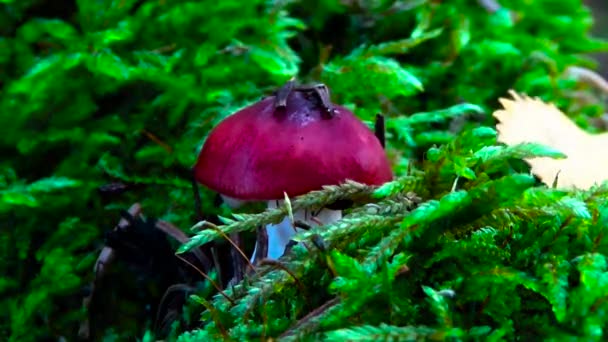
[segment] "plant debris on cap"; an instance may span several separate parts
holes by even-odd
[[[290,197],[320,189],[325,185],[341,184],[348,179],[370,185],[378,185],[393,179],[390,164],[380,143],[371,130],[351,112],[342,106],[333,105],[332,115],[327,115],[327,110],[307,92],[293,90],[287,95],[284,107],[276,107],[275,96],[271,96],[239,111],[222,121],[209,135],[199,155],[195,168],[195,176],[198,182],[224,195],[243,200],[269,200],[282,198],[285,191]]]

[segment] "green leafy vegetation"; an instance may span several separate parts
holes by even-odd
[[[603,239],[608,228],[608,188],[602,185],[586,191],[554,189],[537,182],[522,159],[537,156],[560,158],[562,153],[537,144],[498,145],[491,112],[499,106],[497,99],[512,89],[553,102],[585,129],[597,132],[596,121],[605,111],[598,91],[563,72],[570,66],[596,68],[589,54],[608,50],[608,42],[590,37],[591,16],[580,0],[502,0],[498,9],[489,7],[490,1],[337,1],[244,1],[82,0],[61,2],[4,0],[0,2],[0,152],[0,340],[16,341],[73,340],[88,317],[96,328],[93,340],[113,340],[244,341],[281,336],[281,340],[375,341],[384,340],[604,340],[607,333],[608,245]],[[209,130],[223,118],[266,95],[294,76],[302,82],[323,82],[329,86],[333,102],[347,106],[371,126],[377,112],[386,115],[387,153],[392,161],[396,180],[374,188],[350,182],[291,199],[289,207],[263,211],[254,207],[232,216],[229,209],[214,202],[215,193],[201,187],[203,214],[219,217],[216,229],[201,229],[193,205],[190,170]],[[147,218],[169,221],[192,237],[186,244],[171,242],[172,250],[184,252],[210,242],[226,247],[225,234],[242,233],[249,253],[257,226],[279,220],[294,208],[325,205],[339,199],[352,199],[354,204],[341,221],[300,234],[299,243],[279,264],[264,265],[221,294],[202,275],[192,276],[193,293],[167,333],[155,329],[156,307],[167,287],[160,272],[132,268],[122,254],[99,290],[108,299],[100,310],[104,320],[90,318],[82,301],[95,277],[93,266],[104,244],[104,235],[120,221],[120,212],[139,202]],[[221,278],[217,269],[208,274],[217,283]]]

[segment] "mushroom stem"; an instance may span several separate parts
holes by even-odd
[[[298,232],[304,231],[302,229],[293,227],[289,217],[285,217],[279,224],[270,224],[266,225],[266,229],[268,238],[268,254],[265,258],[275,260],[283,255],[286,247],[293,236]],[[294,220],[303,222],[311,226],[315,226],[329,224],[337,221],[342,218],[342,210],[332,210],[326,208],[314,213],[311,209],[301,209],[293,212]],[[268,208],[276,208],[283,204],[283,200],[273,200],[268,202]],[[255,263],[255,257],[258,246],[257,242],[250,262]]]

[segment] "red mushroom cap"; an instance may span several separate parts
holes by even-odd
[[[369,128],[351,112],[340,106],[334,106],[335,114],[331,117],[314,101],[301,92],[293,91],[288,96],[285,108],[275,109],[273,96],[266,98],[229,116],[211,131],[200,153],[194,170],[197,181],[218,193],[241,200],[265,200],[282,199],[284,191],[290,196],[296,196],[315,190],[321,189],[323,185],[338,185],[348,179],[371,185],[378,185],[393,179],[389,162],[379,141]]]

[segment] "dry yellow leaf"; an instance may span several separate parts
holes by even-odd
[[[510,145],[522,143],[536,143],[546,145],[558,150],[568,157],[564,159],[554,159],[544,157],[525,159],[531,166],[531,171],[546,184],[551,186],[557,176],[557,187],[562,188],[570,188],[587,189],[595,184],[599,184],[608,179],[608,133],[598,134],[591,134],[583,130],[573,122],[553,104],[548,104],[537,98],[532,98],[509,91],[513,99],[503,98],[499,99],[504,109],[496,110],[492,115],[500,122],[496,125],[498,133],[498,141]]]

